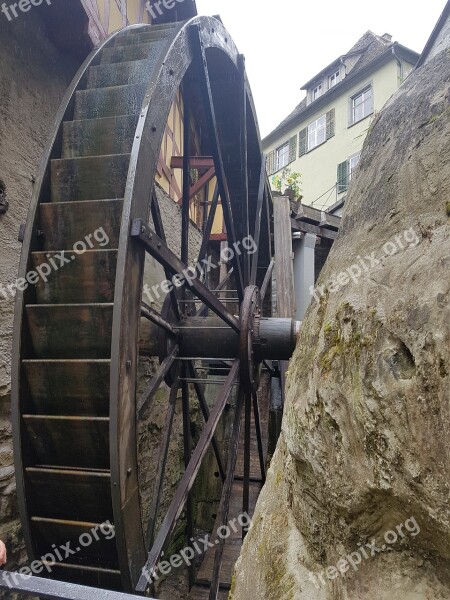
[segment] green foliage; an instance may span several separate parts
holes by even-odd
[[[276,190],[282,193],[289,187],[294,193],[297,200],[301,194],[301,174],[297,172],[292,172],[289,167],[285,167],[280,174],[275,175],[272,179],[272,183]]]

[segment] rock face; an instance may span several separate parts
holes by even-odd
[[[326,600],[417,600],[450,598],[450,518],[449,497],[450,475],[449,447],[450,425],[450,316],[448,307],[450,276],[450,52],[446,50],[412,74],[374,122],[364,148],[358,173],[349,193],[341,232],[322,273],[290,366],[282,435],[237,568],[232,596],[233,600]]]

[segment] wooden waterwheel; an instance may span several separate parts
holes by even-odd
[[[24,279],[46,262],[53,271],[18,294],[15,315],[13,382],[13,423],[18,500],[29,560],[38,560],[70,541],[74,553],[57,560],[48,576],[61,580],[142,594],[149,586],[148,576],[169,544],[178,521],[185,519],[188,538],[192,535],[191,492],[208,447],[212,446],[224,489],[215,527],[227,522],[240,444],[243,438],[242,511],[248,511],[255,474],[249,468],[254,455],[260,468],[257,491],[265,479],[264,438],[261,432],[257,393],[262,361],[289,358],[295,339],[294,323],[286,319],[273,320],[262,314],[273,266],[271,247],[271,200],[254,108],[245,74],[244,61],[219,19],[197,17],[186,23],[129,27],[112,36],[87,59],[66,94],[40,168],[23,238],[20,276]],[[168,281],[188,268],[190,250],[189,227],[190,174],[195,162],[191,137],[192,121],[200,132],[200,152],[213,160],[217,186],[202,227],[200,262],[214,251],[211,232],[216,212],[221,206],[229,248],[252,236],[256,252],[234,252],[226,280],[212,282],[200,271],[169,291],[160,312],[143,302],[144,265],[147,252],[163,268]],[[154,185],[165,127],[175,96],[181,93],[184,110],[182,233],[178,253],[169,249]],[[150,511],[150,523],[144,528],[139,485],[137,424],[163,381],[171,387],[165,439]],[[176,398],[180,388],[182,397],[185,471],[158,531],[155,525]],[[160,364],[144,394],[136,393],[142,318],[148,320],[147,346],[154,347]],[[222,388],[209,409],[197,366],[208,359],[216,361],[223,369]],[[194,449],[190,440],[189,387],[196,392],[205,423]],[[215,437],[216,426],[234,395],[233,425],[225,453]],[[218,597],[224,541],[217,541],[208,593],[210,598]],[[85,546],[79,542],[102,524],[104,531],[95,542]],[[228,287],[234,288],[234,307],[218,292]],[[101,229],[109,244],[104,247],[90,234]]]

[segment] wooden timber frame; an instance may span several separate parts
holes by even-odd
[[[112,247],[91,249],[46,281],[17,294],[13,346],[12,388],[14,451],[19,508],[29,560],[39,560],[54,544],[75,540],[106,523],[115,536],[79,549],[76,558],[55,564],[52,578],[141,594],[148,590],[151,574],[170,542],[177,523],[185,513],[187,538],[192,536],[192,487],[210,445],[224,486],[217,523],[227,524],[242,423],[244,440],[242,509],[249,511],[251,440],[253,422],[261,482],[265,480],[265,460],[257,394],[262,360],[272,356],[257,337],[273,268],[271,232],[272,204],[253,101],[245,72],[245,63],[220,20],[199,16],[185,23],[127,27],[110,37],[87,58],[64,98],[39,171],[25,231],[19,277],[23,278],[45,258],[70,254],[78,241],[101,225]],[[171,289],[160,313],[141,301],[146,252],[163,267],[167,280],[187,269],[189,252],[190,126],[184,127],[182,229],[179,255],[169,250],[154,182],[164,130],[173,100],[181,88],[186,126],[192,114],[204,130],[202,153],[212,157],[218,185],[205,224],[198,261],[209,256],[211,227],[220,197],[230,248],[251,235],[256,246],[253,254],[233,252],[228,277],[213,289],[198,273],[179,290]],[[189,312],[200,319],[213,312],[239,339],[214,405],[209,409],[195,360],[180,354],[179,325]],[[137,424],[163,381],[171,387],[167,420],[148,528],[144,532],[139,487]],[[185,471],[158,532],[156,524],[177,390],[182,392]],[[148,388],[136,397],[141,316],[166,333],[167,345]],[[234,393],[236,404],[226,466],[215,434],[216,428]],[[191,449],[189,383],[193,385],[205,423],[196,447]],[[218,598],[224,542],[217,543],[209,593],[210,600]],[[238,313],[221,300],[219,292],[231,283],[236,290]],[[281,359],[289,357],[296,339],[289,321]]]

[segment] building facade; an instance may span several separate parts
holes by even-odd
[[[417,53],[392,40],[390,35],[378,36],[368,30],[347,54],[339,57],[303,86],[306,96],[288,117],[262,141],[267,155],[267,168],[269,177],[279,173],[286,167],[301,174],[302,203],[323,210],[330,210],[339,215],[350,181],[358,163],[364,140],[377,113],[402,83],[414,67],[419,57]]]

